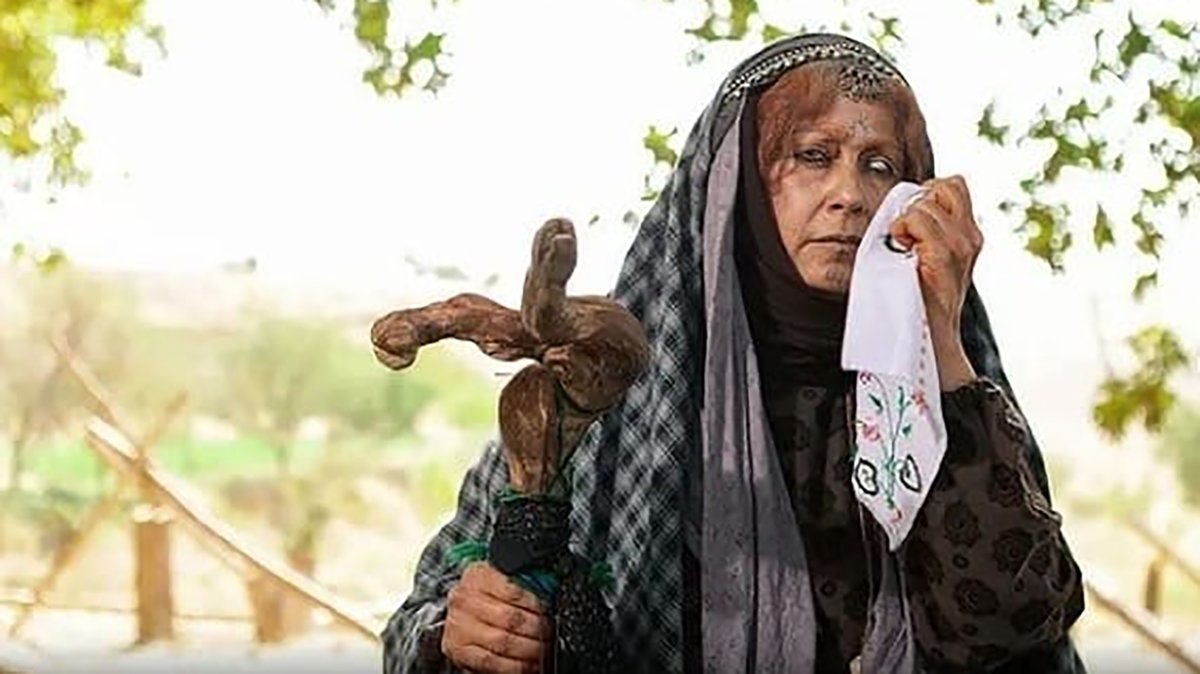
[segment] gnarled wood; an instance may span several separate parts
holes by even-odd
[[[564,218],[546,222],[534,236],[530,266],[526,274],[520,312],[473,293],[418,308],[391,312],[375,322],[370,333],[377,358],[391,369],[402,369],[412,364],[420,347],[447,338],[472,341],[486,354],[501,360],[533,359],[538,362],[519,371],[502,390],[499,403],[499,423],[512,485],[522,492],[543,492],[553,485],[558,471],[592,422],[615,405],[648,365],[648,343],[640,322],[620,304],[602,296],[573,297],[566,294],[566,284],[574,270],[577,252],[574,226]]]

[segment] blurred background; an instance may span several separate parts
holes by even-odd
[[[1193,0],[808,0],[507,0],[38,1],[0,2],[0,243],[7,258],[0,272],[0,624],[0,671],[277,671],[378,671],[380,647],[372,636],[407,594],[422,545],[452,512],[461,476],[494,432],[497,391],[520,365],[493,362],[460,343],[427,346],[412,369],[393,374],[375,362],[367,339],[371,321],[387,312],[471,290],[516,307],[532,234],[549,216],[571,217],[581,238],[574,294],[605,293],[689,130],[727,72],[770,38],[804,30],[841,31],[884,49],[904,70],[927,117],[940,175],[965,175],[987,243],[976,272],[1012,382],[1045,452],[1067,536],[1093,587],[1076,638],[1093,672],[1200,672],[1200,383],[1194,358],[1200,342],[1200,230],[1194,223],[1200,173],[1200,6]]]

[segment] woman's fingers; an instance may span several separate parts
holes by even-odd
[[[485,562],[470,565],[448,596],[446,623],[443,630],[442,649],[447,658],[458,666],[472,671],[502,673],[536,671],[548,649],[551,636],[549,620],[541,611],[540,603],[535,596],[515,584],[506,576]]]

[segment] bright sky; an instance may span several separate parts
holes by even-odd
[[[522,0],[445,2],[437,24],[428,23],[424,2],[412,2],[412,35],[430,27],[448,30],[450,84],[436,99],[420,94],[401,101],[380,99],[358,80],[367,58],[347,29],[305,0],[149,1],[152,16],[165,25],[169,53],[166,60],[150,59],[140,80],[112,72],[81,51],[65,54],[61,67],[71,115],[89,136],[80,158],[94,172],[93,182],[49,207],[39,195],[4,192],[2,238],[27,237],[60,245],[79,263],[171,271],[205,269],[254,255],[264,277],[358,290],[390,309],[394,297],[440,294],[442,289],[422,286],[405,270],[404,257],[465,268],[479,279],[499,272],[494,298],[515,305],[533,230],[550,215],[570,216],[581,229],[580,261],[572,292],[606,292],[634,231],[619,222],[624,211],[637,207],[649,159],[640,142],[649,123],[686,133],[726,72],[754,47],[730,44],[711,49],[700,66],[685,63],[692,42],[681,30],[697,22],[699,0]],[[1055,43],[1030,41],[1021,31],[994,31],[991,11],[967,0],[913,3],[856,1],[850,5],[900,17],[906,45],[897,55],[927,115],[940,172],[966,175],[988,242],[975,277],[988,303],[1013,379],[1035,427],[1051,451],[1089,451],[1095,443],[1087,407],[1102,371],[1097,338],[1114,343],[1146,320],[1168,320],[1196,346],[1200,339],[1200,316],[1193,293],[1200,285],[1200,231],[1163,226],[1170,242],[1162,266],[1162,291],[1145,306],[1133,308],[1127,293],[1138,268],[1131,255],[1094,256],[1083,239],[1066,279],[1053,277],[1026,253],[993,208],[1037,160],[1038,152],[1002,153],[974,137],[979,111],[994,98],[1001,116],[1022,119],[1062,87],[1070,98],[1091,61],[1093,25],[1085,20]],[[836,27],[848,9],[834,1],[761,3],[778,24]],[[1111,194],[1148,167],[1130,166],[1130,178],[1071,185],[1089,224],[1096,196]],[[1200,19],[1195,0],[1138,1],[1139,16]]]

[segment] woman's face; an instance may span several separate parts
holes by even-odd
[[[848,290],[857,248],[871,218],[887,193],[900,179],[903,156],[894,117],[885,103],[839,98],[825,114],[808,122],[798,124],[791,138],[786,140],[780,158],[767,166],[764,177],[784,247],[803,280],[812,288],[844,295]]]

